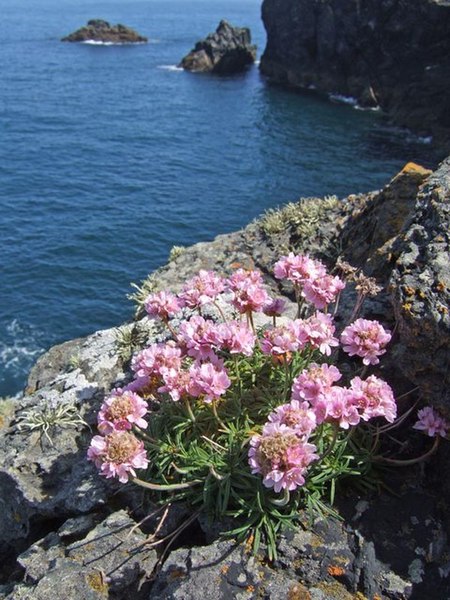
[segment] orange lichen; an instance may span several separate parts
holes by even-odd
[[[343,567],[336,565],[329,565],[327,569],[327,570],[329,574],[330,575],[334,577],[339,577],[345,574],[345,570]]]
[[[408,296],[413,296],[415,293],[415,289],[409,286],[405,286],[404,289],[405,295]]]

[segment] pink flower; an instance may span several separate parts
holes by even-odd
[[[340,291],[345,288],[345,283],[337,276],[333,277],[327,274],[315,279],[306,280],[303,287],[302,294],[305,299],[310,302],[318,309],[323,309],[330,303],[335,301]]]
[[[317,401],[328,391],[335,382],[339,380],[342,376],[338,369],[334,366],[330,366],[326,364],[319,365],[315,363],[311,363],[308,368],[304,370],[294,379],[292,387],[292,399],[300,401],[306,400],[313,405]]]
[[[205,363],[200,365],[195,363],[190,369],[190,375],[191,381],[189,391],[192,396],[196,397],[203,396],[204,402],[211,402],[223,395],[231,384],[229,377],[225,368],[219,364]]]
[[[390,332],[384,329],[378,321],[359,318],[344,329],[341,335],[341,341],[344,351],[351,356],[356,355],[363,358],[363,363],[367,365],[380,363],[378,357],[386,352],[385,347],[391,338]]]
[[[350,389],[352,396],[352,403],[357,409],[362,419],[366,421],[372,418],[379,417],[384,417],[387,421],[392,423],[395,419],[397,415],[397,408],[393,392],[390,386],[383,380],[373,375],[364,380],[358,377],[353,378],[350,383]]]
[[[194,315],[187,321],[182,322],[179,329],[179,333],[186,344],[188,355],[199,360],[203,360],[214,359],[215,354],[213,349],[220,349],[223,344],[223,340],[222,327],[198,315]]]
[[[174,368],[163,368],[161,371],[163,381],[163,385],[159,387],[157,391],[160,393],[168,393],[172,399],[175,402],[189,395],[192,382],[190,372],[182,369]]]
[[[130,474],[134,477],[136,476],[135,469],[147,468],[148,462],[143,442],[138,440],[133,434],[127,431],[114,431],[106,436],[94,436],[87,453],[88,460],[93,461],[96,466],[99,470],[101,475],[107,478],[117,477],[121,483],[127,483]]]
[[[275,299],[269,299],[269,303],[264,306],[263,311],[267,316],[277,317],[282,315],[285,309],[286,301],[280,297]]]
[[[172,368],[179,369],[181,366],[182,351],[173,341],[166,343],[162,343],[152,344],[147,348],[138,353],[132,360],[131,367],[138,377],[149,377],[153,375],[159,375],[162,368]]]
[[[413,426],[413,428],[422,431],[431,437],[441,436],[442,437],[447,437],[448,432],[450,429],[450,424],[431,407],[429,406],[418,411],[418,421]]]
[[[116,389],[103,403],[98,414],[98,429],[103,434],[109,434],[116,430],[127,430],[131,429],[133,425],[143,429],[147,428],[148,424],[143,418],[147,414],[148,404],[139,396],[133,392]]]
[[[360,421],[360,416],[357,409],[352,403],[352,395],[349,389],[336,386],[332,386],[325,395],[326,413],[326,420],[339,423],[338,424],[340,428],[347,429],[351,426],[357,425]]]
[[[193,309],[198,308],[206,304],[213,302],[216,298],[225,288],[225,280],[212,271],[200,270],[198,274],[184,284],[182,292],[178,296],[183,306]]]
[[[262,435],[253,436],[250,442],[249,457],[249,464],[253,474],[257,473],[262,475],[264,486],[274,489],[277,493],[284,489],[291,491],[305,484],[304,476],[310,463],[319,458],[315,453],[316,447],[312,444],[308,444],[297,435],[294,429],[279,423],[267,423],[263,429]]]
[[[234,307],[242,314],[250,312],[261,312],[265,306],[269,301],[269,297],[263,286],[263,282],[262,277],[259,271],[246,271],[240,268],[228,279],[228,287],[233,296],[231,301]]]
[[[252,356],[256,340],[256,337],[249,327],[244,323],[236,321],[231,321],[226,324],[223,324],[221,330],[224,348],[228,349],[231,354],[235,354],[239,353],[248,356]]]
[[[296,285],[303,285],[308,280],[314,280],[326,274],[326,270],[324,265],[320,261],[314,260],[305,255],[295,255],[291,252],[288,256],[283,256],[274,266],[274,274],[277,279],[287,279]]]
[[[333,335],[335,331],[335,327],[331,315],[325,314],[318,311],[313,315],[302,322],[309,342],[313,348],[319,349],[320,352],[328,356],[331,354],[331,347],[338,346],[339,342]]]
[[[297,436],[304,438],[308,438],[316,426],[316,417],[314,412],[308,402],[299,402],[296,400],[291,400],[291,402],[277,407],[273,412],[269,414],[268,419],[270,422],[283,424],[295,430]]]
[[[150,318],[156,319],[158,318],[164,321],[168,320],[180,310],[180,303],[175,295],[164,291],[150,294],[145,301],[145,309]]]
[[[285,324],[269,328],[264,331],[260,344],[262,352],[268,355],[282,355],[297,351],[305,346],[307,338],[302,325],[304,324],[299,320],[289,321]]]

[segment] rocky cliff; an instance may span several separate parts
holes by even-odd
[[[163,519],[151,500],[136,489],[100,478],[92,465],[86,461],[86,449],[96,421],[96,412],[106,393],[130,380],[129,352],[159,335],[157,326],[139,318],[134,322],[53,348],[38,361],[30,376],[26,393],[21,399],[0,402],[0,598],[11,600],[134,598],[209,600],[252,599],[355,600],[359,598],[440,600],[450,596],[448,450],[443,442],[434,460],[388,476],[387,484],[397,495],[384,493],[344,498],[337,504],[344,521],[329,520],[282,536],[275,564],[249,554],[245,546],[217,539],[217,528],[200,519],[173,546],[164,546],[164,535],[190,517],[184,506],[172,506]],[[270,212],[241,231],[184,249],[145,284],[150,287],[178,289],[184,280],[204,267],[230,273],[238,264],[263,270],[268,286],[289,295],[269,274],[276,259],[289,249],[319,257],[331,267],[342,257],[374,275],[384,287],[383,293],[365,306],[365,316],[380,317],[393,328],[397,321],[396,351],[383,357],[381,367],[399,394],[415,389],[400,402],[404,411],[417,399],[435,405],[450,418],[449,376],[450,304],[450,158],[434,173],[409,163],[383,190],[344,198],[305,199]],[[342,300],[343,315],[354,302],[355,290],[350,288]]]
[[[398,125],[408,127],[424,136],[433,135],[438,144],[448,149],[450,144],[450,3],[446,0],[263,0],[262,15],[267,34],[267,45],[261,60],[261,70],[274,81],[298,87],[354,97],[364,107],[381,107]]]

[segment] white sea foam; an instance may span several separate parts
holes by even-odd
[[[138,45],[147,43],[145,42],[118,42],[104,41],[89,39],[91,40],[85,40],[80,43],[88,45],[109,46],[116,46],[133,45]]]
[[[175,65],[159,65],[157,68],[164,70],[173,71],[183,71],[184,69]]]
[[[357,106],[357,102],[356,98],[339,94],[330,93],[328,96],[331,101],[337,102],[350,105],[353,106]]]
[[[9,375],[15,377],[20,376],[24,377],[29,370],[36,359],[44,350],[39,341],[40,336],[39,332],[30,326],[22,324],[16,319],[14,319],[6,325],[4,333],[0,342],[0,371],[5,375]],[[0,381],[4,378],[0,376]]]

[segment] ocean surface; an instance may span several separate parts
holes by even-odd
[[[40,353],[53,344],[123,322],[131,316],[133,307],[126,297],[132,281],[137,282],[165,261],[172,245],[188,245],[243,226],[266,209],[304,196],[348,193],[380,188],[408,159],[429,160],[427,142],[386,126],[378,113],[360,111],[349,105],[268,85],[255,66],[243,75],[223,78],[183,72],[175,67],[196,41],[215,29],[222,17],[237,25],[250,27],[260,55],[266,42],[258,0],[31,0],[0,0],[1,25],[0,52],[2,79],[0,91],[0,396],[15,394],[23,388],[29,368]],[[147,45],[111,46],[60,43],[59,39],[93,18],[124,23],[151,39]]]

